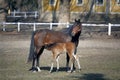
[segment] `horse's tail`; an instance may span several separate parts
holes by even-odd
[[[34,52],[34,38],[35,32],[32,32],[32,35],[31,40],[29,53],[28,60],[27,62],[31,62],[33,60]]]

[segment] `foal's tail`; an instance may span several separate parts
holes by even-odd
[[[29,53],[28,60],[27,62],[31,62],[33,60],[34,52],[34,38],[35,32],[32,32],[32,35],[31,40]]]

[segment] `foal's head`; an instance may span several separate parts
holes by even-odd
[[[71,35],[74,36],[75,35],[82,30],[82,25],[79,18],[77,21],[75,18],[75,22],[72,27],[72,28],[71,32],[72,30]]]

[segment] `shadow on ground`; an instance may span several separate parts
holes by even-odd
[[[50,67],[40,67],[41,71],[42,70],[50,71]],[[66,67],[60,67],[59,71],[67,71]],[[53,72],[57,72],[55,71],[57,70],[55,66],[53,69]]]
[[[83,74],[80,76],[81,75],[77,76],[79,75],[75,76],[72,76],[72,78],[74,78],[76,80],[109,80],[111,79],[105,78],[105,75],[98,73],[86,73],[88,74]]]

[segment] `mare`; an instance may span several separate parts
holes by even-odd
[[[63,43],[57,43],[50,45],[47,49],[51,51],[52,51],[53,57],[52,64],[51,65],[50,74],[52,72],[54,63],[56,60],[57,64],[57,70],[56,71],[60,70],[59,69],[59,59],[58,61],[60,54],[65,53],[67,53],[70,59],[71,65],[70,71],[68,72],[72,72],[73,70],[73,64],[75,61],[76,60],[79,70],[81,69],[78,56],[75,54],[74,54],[76,46],[75,47],[75,43],[71,42],[67,42]]]
[[[79,42],[79,38],[82,28],[81,24],[80,19],[76,20],[76,18],[74,24],[65,30],[63,31],[57,31],[46,29],[44,29],[38,30],[32,33],[31,41],[30,50],[29,56],[28,58],[28,62],[31,61],[32,61],[32,68],[29,70],[36,71],[41,71],[39,67],[39,59],[44,50],[46,45],[48,45],[56,43],[72,42],[75,43],[76,46],[74,54],[75,53],[76,55],[77,46]],[[69,63],[69,59],[70,59],[67,54],[67,61],[66,65],[67,67]]]

